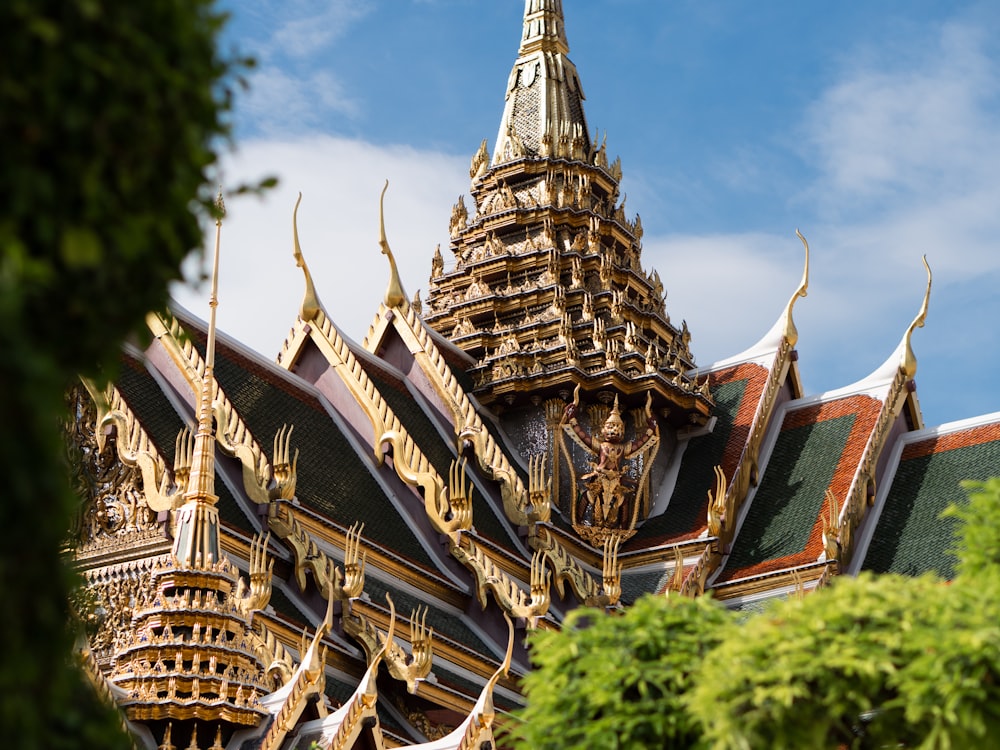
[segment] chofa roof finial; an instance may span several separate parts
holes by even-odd
[[[390,266],[390,279],[384,300],[386,306],[390,308],[397,308],[403,305],[407,298],[402,286],[395,260],[386,237],[384,218],[384,199],[389,183],[387,178],[381,194],[379,210],[380,234],[379,242],[382,251],[388,258]]]
[[[302,268],[305,278],[305,293],[300,308],[300,316],[303,321],[310,321],[314,319],[322,307],[315,289],[314,283],[302,252],[299,240],[297,225],[297,212],[302,199],[302,195],[300,191],[293,212],[293,254],[297,267]]]
[[[785,319],[784,336],[788,343],[789,347],[794,348],[797,343],[798,337],[798,333],[793,318],[792,313],[794,304],[797,298],[807,296],[809,269],[809,246],[805,237],[796,228],[795,232],[804,246],[805,250],[805,264],[802,279],[799,286],[793,294],[786,308]]]
[[[915,376],[917,368],[917,359],[912,349],[911,342],[912,333],[916,328],[924,326],[927,314],[932,283],[932,273],[927,261],[926,255],[923,255],[922,261],[927,273],[927,285],[922,305],[917,315],[908,328],[904,338],[905,344],[903,356],[900,367],[906,376],[911,379]]]

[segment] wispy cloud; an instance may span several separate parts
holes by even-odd
[[[253,78],[251,89],[241,102],[242,115],[251,119],[257,132],[264,136],[287,136],[319,131],[328,128],[332,117],[338,115],[354,118],[360,113],[361,104],[347,93],[339,80],[328,71],[324,70],[308,73],[305,77],[289,73],[277,66],[268,66],[257,71]]]
[[[919,256],[927,254],[936,276],[928,327],[914,339],[919,356],[923,350],[921,378],[931,386],[925,399],[937,414],[965,399],[961,416],[976,413],[991,384],[965,378],[960,397],[954,388],[955,370],[981,373],[983,351],[1000,350],[995,321],[1000,319],[1000,180],[1000,57],[994,40],[972,24],[950,23],[935,30],[921,29],[922,42],[897,40],[905,56],[856,49],[835,81],[806,108],[794,133],[801,144],[799,154],[814,176],[794,199],[813,250],[810,298],[796,307],[806,384],[823,391],[861,378],[889,355],[919,306],[925,279]],[[645,254],[673,288],[671,310],[688,318],[702,362],[722,358],[752,344],[775,319],[799,279],[801,251],[788,226],[788,235],[648,236]]]
[[[246,17],[241,27],[245,35],[238,42],[257,59],[257,67],[250,75],[250,92],[238,102],[240,121],[249,125],[253,136],[295,135],[325,129],[334,117],[355,119],[362,113],[363,103],[338,71],[319,61],[372,9],[372,3],[361,0],[293,0],[279,5],[266,1],[242,10]]]
[[[371,3],[354,0],[301,0],[285,5],[287,20],[276,28],[268,43],[269,51],[274,52],[280,51],[292,57],[310,58],[327,47],[349,30],[350,26],[365,16],[371,10]]]
[[[996,104],[1000,78],[997,59],[988,55],[986,47],[989,40],[982,29],[954,23],[944,26],[933,44],[905,68],[899,60],[864,57],[870,65],[846,70],[842,80],[822,94],[808,112],[804,129],[807,153],[812,153],[822,173],[815,188],[817,196],[835,208],[864,205],[872,200],[894,202],[926,197],[927,192],[969,193],[994,177],[1000,158],[1000,114]]]

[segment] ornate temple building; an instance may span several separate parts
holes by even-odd
[[[914,319],[876,373],[838,390],[814,395],[802,392],[793,310],[809,283],[808,246],[804,240],[803,278],[775,325],[745,351],[718,363],[696,366],[688,324],[671,322],[659,273],[642,265],[642,221],[628,216],[619,189],[621,166],[587,127],[580,79],[571,61],[560,0],[526,0],[523,30],[492,155],[485,140],[472,157],[470,191],[452,210],[449,248],[432,257],[427,300],[407,299],[383,229],[390,282],[362,343],[347,340],[326,313],[295,235],[305,293],[277,361],[265,360],[216,330],[214,297],[208,324],[181,310],[148,315],[149,344],[123,348],[121,373],[113,384],[82,383],[71,395],[74,417],[68,431],[82,502],[71,553],[87,584],[78,606],[89,626],[81,657],[100,692],[118,707],[137,747],[152,750],[322,748],[490,748],[504,715],[522,703],[517,681],[529,668],[524,635],[535,628],[556,628],[573,607],[625,608],[640,595],[700,596],[709,591],[728,607],[752,612],[768,600],[862,571],[949,574],[950,522],[938,517],[945,506],[964,497],[958,481],[1000,474],[1000,413],[939,427],[924,426],[915,387],[914,331],[925,321],[931,286],[914,292]]]

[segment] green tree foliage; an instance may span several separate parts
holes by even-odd
[[[0,584],[4,614],[0,619],[0,746],[17,748],[112,747],[105,737],[106,715],[97,708],[67,660],[73,637],[68,625],[67,594],[74,583],[59,555],[75,501],[68,488],[59,425],[63,412],[62,392],[75,373],[114,367],[121,340],[138,328],[146,311],[163,306],[169,281],[178,278],[181,260],[201,241],[198,196],[204,199],[208,174],[227,135],[228,86],[244,61],[221,57],[216,49],[223,20],[210,0],[146,0],[126,4],[109,0],[6,0],[0,4],[0,42],[4,59],[0,86],[0,282],[0,476],[3,482],[3,533],[0,537]]]
[[[644,597],[619,616],[607,616],[600,610],[577,610],[570,614],[561,632],[537,631],[529,640],[535,669],[523,679],[529,704],[508,727],[519,748],[535,750],[577,749],[582,750],[690,747],[702,731],[699,722],[682,702],[707,652],[736,628],[729,613],[710,599]]]
[[[836,578],[830,588],[782,600],[735,626],[712,600],[643,599],[622,617],[603,617],[593,612],[574,617],[565,632],[537,634],[530,643],[537,668],[525,681],[528,703],[513,731],[520,748],[716,748],[722,750],[893,747],[951,749],[996,746],[1000,741],[1000,479],[968,485],[970,502],[947,512],[961,520],[955,532],[960,574],[950,585],[931,575],[914,578],[866,575]]]
[[[786,599],[746,622],[739,637],[728,640],[706,658],[703,674],[689,698],[692,711],[704,721],[709,746],[717,748],[890,747],[964,748],[988,746],[987,739],[1000,737],[1000,631],[995,604],[985,602],[968,587],[948,587],[935,577],[864,576],[840,579],[830,588],[800,599]]]

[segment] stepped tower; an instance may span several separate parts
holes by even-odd
[[[650,393],[657,413],[675,427],[705,423],[713,406],[707,387],[688,378],[693,362],[687,325],[674,326],[666,312],[664,286],[657,272],[646,272],[641,265],[642,225],[638,216],[629,220],[619,186],[622,174],[620,160],[609,162],[605,143],[591,136],[583,110],[584,93],[574,64],[569,60],[561,0],[526,0],[521,44],[507,86],[505,106],[492,158],[485,139],[471,161],[470,204],[460,197],[449,222],[454,265],[447,270],[440,249],[434,254],[425,321],[477,360],[471,374],[479,401],[500,411],[560,394],[564,400],[577,384],[587,394],[620,394],[623,405],[640,406]]]
[[[170,511],[173,540],[171,553],[156,563],[148,586],[138,593],[130,628],[122,634],[116,646],[110,682],[118,692],[117,702],[130,722],[145,724],[154,738],[160,738],[159,750],[175,750],[179,741],[192,750],[222,750],[237,730],[256,727],[269,715],[258,699],[273,690],[259,639],[250,628],[253,614],[267,606],[271,593],[271,572],[266,551],[270,538],[259,537],[251,544],[250,583],[248,587],[238,569],[222,551],[218,496],[215,491],[215,436],[213,395],[219,390],[214,374],[219,251],[223,206],[220,192],[206,359],[198,395],[197,428],[193,435],[186,429],[177,440],[179,487],[184,488],[178,506]]]

